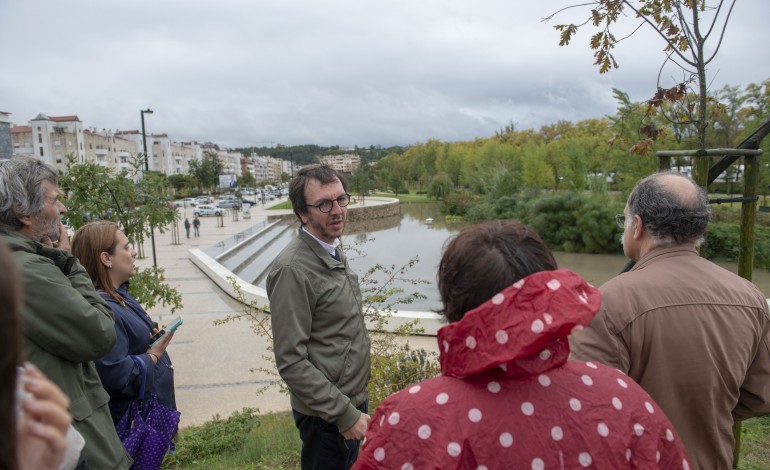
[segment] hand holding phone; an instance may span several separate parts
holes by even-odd
[[[177,318],[165,327],[152,336],[150,346],[151,347],[158,341],[168,332],[174,333],[179,326],[183,323],[183,319],[180,315]]]

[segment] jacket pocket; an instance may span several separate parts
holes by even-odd
[[[344,376],[346,367],[349,362],[349,358],[352,342],[348,340],[343,343],[340,348],[334,348],[331,357],[321,359],[329,365],[327,376],[330,382],[334,383],[335,385],[339,384],[341,380]]]

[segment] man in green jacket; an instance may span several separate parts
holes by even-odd
[[[344,181],[330,166],[312,165],[301,169],[290,185],[289,195],[295,212],[302,224],[297,235],[275,260],[267,280],[267,291],[270,303],[275,358],[278,370],[288,387],[295,421],[302,441],[301,464],[303,469],[349,469],[358,456],[359,442],[364,437],[370,418],[368,414],[367,387],[370,374],[370,344],[364,321],[358,277],[350,268],[339,246],[345,223],[349,199]]]
[[[111,351],[116,339],[113,313],[97,293],[86,271],[69,251],[69,241],[66,227],[61,223],[60,216],[67,209],[59,200],[56,171],[41,161],[32,158],[5,160],[0,163],[0,237],[13,251],[21,272],[25,295],[22,311],[24,322],[24,340],[26,359],[33,363],[65,392],[71,401],[70,411],[75,429],[86,439],[82,455],[88,468],[100,470],[127,469],[132,465],[117,435],[108,409],[109,397],[101,385],[93,361]]]

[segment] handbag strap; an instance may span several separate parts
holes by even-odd
[[[139,399],[140,401],[144,399],[145,390],[146,382],[147,368],[145,362],[139,357],[134,355],[130,355],[131,359],[138,365],[141,372],[141,377],[139,393]]]

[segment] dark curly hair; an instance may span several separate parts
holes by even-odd
[[[673,171],[654,174],[643,179],[638,183],[629,196],[627,204],[630,217],[638,214],[644,224],[645,229],[649,231],[658,246],[692,243],[698,244],[702,241],[711,217],[711,210],[706,192],[690,178]],[[684,190],[676,184],[677,177],[690,183],[691,190]]]
[[[469,311],[477,307],[510,285],[533,273],[558,269],[557,264],[548,246],[532,228],[518,221],[510,220],[494,220],[467,227],[446,242],[437,277],[439,291],[443,307],[439,312],[450,322],[458,321]]]

